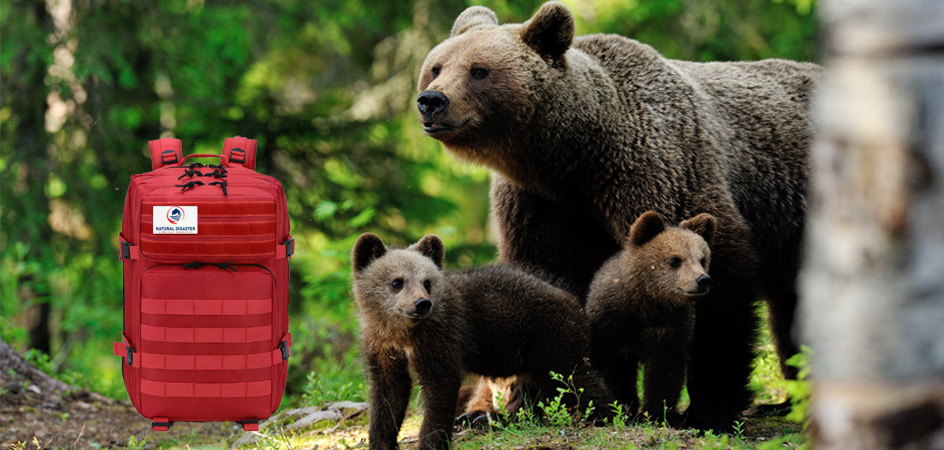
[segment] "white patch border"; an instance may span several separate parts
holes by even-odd
[[[169,234],[173,235],[188,234],[198,234],[198,207],[194,205],[185,206],[181,205],[154,205],[152,209],[152,234],[157,235],[164,235]],[[183,219],[176,224],[172,224],[167,218],[167,214],[173,208],[179,208],[183,211],[184,215]]]

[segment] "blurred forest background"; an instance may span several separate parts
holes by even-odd
[[[68,382],[117,398],[127,398],[111,343],[121,337],[122,283],[117,243],[129,175],[150,170],[146,141],[169,136],[183,139],[185,153],[219,153],[224,138],[238,134],[259,140],[258,171],[280,178],[285,187],[297,249],[292,265],[290,325],[294,340],[288,386],[289,402],[318,403],[340,399],[363,399],[366,393],[356,349],[357,324],[349,288],[349,251],[357,235],[368,230],[399,246],[410,243],[429,232],[444,238],[450,268],[491,262],[496,253],[488,216],[488,171],[456,162],[435,140],[424,137],[415,114],[415,79],[427,51],[447,36],[453,20],[469,4],[483,4],[495,10],[502,22],[523,22],[535,12],[541,1],[388,0],[268,0],[205,2],[201,0],[146,2],[123,0],[4,0],[0,5],[0,213],[0,338],[26,354],[34,364]],[[614,32],[648,43],[669,57],[693,60],[746,60],[773,57],[815,61],[816,28],[812,0],[565,0],[577,17],[577,33]]]

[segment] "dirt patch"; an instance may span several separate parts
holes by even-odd
[[[227,443],[235,441],[243,432],[237,424],[221,423],[175,423],[168,432],[155,432],[151,430],[151,422],[140,415],[130,403],[113,400],[84,390],[79,390],[63,393],[32,384],[23,379],[4,370],[0,372],[0,431],[0,449],[21,448],[18,443],[23,443],[25,449],[84,449],[126,447],[131,435],[135,436],[137,441],[147,440],[146,448],[173,446],[179,440],[193,445],[195,440],[217,443]]]

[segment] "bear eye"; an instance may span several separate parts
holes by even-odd
[[[391,283],[391,287],[396,290],[399,290],[403,288],[404,281],[403,278],[395,278]]]
[[[671,267],[676,268],[680,267],[682,262],[681,258],[680,258],[676,256],[672,256],[668,261],[668,263]]]
[[[424,288],[426,289],[427,293],[430,293],[431,295],[431,281],[429,280],[425,280],[424,283]]]
[[[441,72],[441,66],[434,66],[431,70],[432,77],[435,79],[437,77],[438,77]]]
[[[707,260],[706,258],[702,258],[700,261],[700,265],[704,267],[707,267]]]
[[[487,69],[481,68],[473,68],[470,70],[470,74],[472,78],[477,80],[481,80],[487,77],[489,73]]]

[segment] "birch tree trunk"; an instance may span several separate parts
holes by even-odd
[[[814,348],[812,426],[816,447],[844,449],[919,448],[944,449],[944,3],[940,0],[824,0],[820,5],[827,73],[816,98],[815,115],[819,130],[813,153],[813,188],[808,226],[808,251],[801,281],[800,317],[804,340]]]

